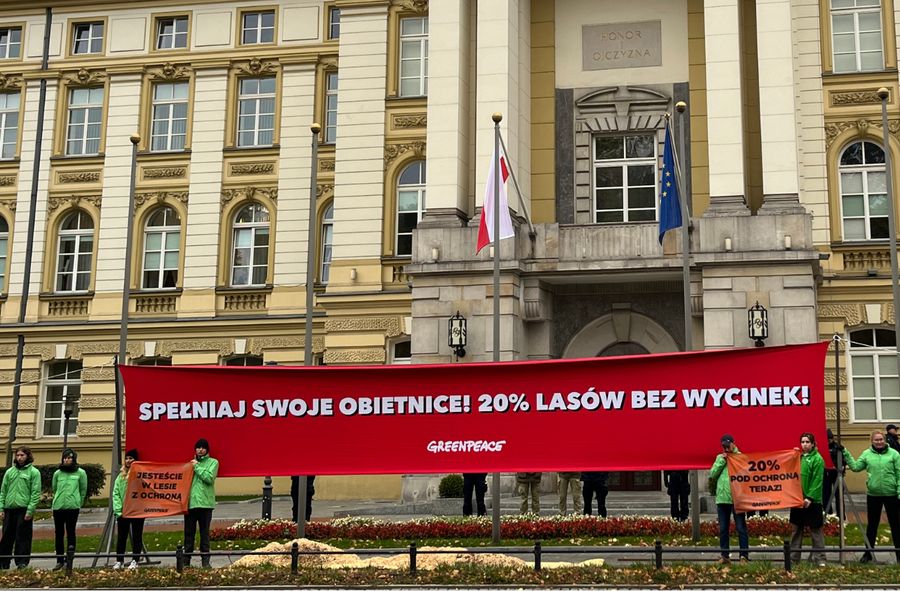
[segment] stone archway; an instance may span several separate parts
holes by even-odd
[[[629,309],[614,309],[611,313],[592,321],[574,336],[563,351],[562,358],[597,357],[617,344],[632,343],[651,353],[675,352],[681,349],[673,337],[659,324],[647,316],[633,312]]]

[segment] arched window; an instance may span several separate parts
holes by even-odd
[[[269,214],[267,209],[259,203],[253,203],[240,209],[234,219],[233,230],[231,281],[231,286],[262,286],[266,284],[267,279],[269,248]]]
[[[77,210],[67,215],[61,223],[58,235],[56,286],[56,292],[74,292],[87,291],[90,286],[92,263],[94,228],[92,219],[85,211]]]
[[[850,332],[850,362],[849,367],[852,405],[854,421],[875,421],[882,422],[900,420],[900,382],[898,376],[895,333],[893,328],[867,328]]]
[[[844,240],[856,240],[885,239],[889,238],[888,223],[888,206],[886,190],[885,157],[883,149],[873,142],[860,141],[847,146],[841,154],[839,170],[840,176],[841,210]]]
[[[320,275],[320,283],[327,284],[329,279],[330,266],[332,258],[333,240],[333,201],[326,209],[322,217],[321,234],[321,241],[322,245]]]
[[[180,241],[180,219],[176,211],[170,207],[161,207],[153,212],[147,219],[144,235],[144,249],[142,279],[142,289],[156,289],[175,288],[178,280]]]
[[[5,283],[8,256],[9,236],[9,228],[8,223],[4,217],[0,216],[0,291],[3,290]]]
[[[424,161],[416,161],[404,168],[400,174],[397,187],[396,253],[397,256],[412,256],[412,232],[420,221],[425,208],[425,198],[426,166]]]

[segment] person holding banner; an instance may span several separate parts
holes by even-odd
[[[709,488],[711,492],[715,490],[719,528],[719,536],[721,555],[719,563],[725,565],[730,564],[730,521],[733,513],[738,537],[740,552],[740,562],[749,562],[749,538],[745,513],[736,511],[733,502],[730,477],[727,467],[727,455],[740,453],[731,434],[724,434],[720,440],[723,450],[716,459],[710,470],[709,477]]]
[[[55,547],[57,564],[54,570],[62,569],[65,565],[65,556],[67,547],[76,547],[76,526],[80,511],[87,497],[88,481],[86,473],[77,463],[77,453],[70,448],[66,448],[62,454],[60,466],[54,473],[52,479],[52,487],[53,493],[52,508],[55,530]]]
[[[867,522],[866,535],[870,547],[874,548],[883,507],[887,516],[896,553],[896,559],[900,564],[900,499],[900,453],[888,446],[885,436],[881,431],[877,430],[871,434],[871,447],[863,451],[857,460],[844,448],[843,455],[847,466],[854,472],[867,471]],[[871,562],[874,556],[869,552],[865,552],[860,562]]]
[[[216,502],[215,493],[215,481],[218,473],[219,465],[218,461],[209,455],[209,442],[202,438],[195,443],[195,457],[191,461],[194,470],[191,488],[188,511],[184,518],[184,565],[189,567],[192,558],[196,533],[199,525],[200,540],[201,564],[203,568],[211,568],[209,552],[210,550],[209,531]]]
[[[127,518],[122,516],[126,493],[128,476],[133,463],[139,459],[138,449],[131,449],[125,452],[123,465],[114,483],[113,496],[113,510],[116,521],[117,534],[116,547],[116,562],[113,568],[117,571],[123,567],[128,538],[131,537],[132,545],[132,559],[128,567],[130,569],[136,569],[143,549],[143,541],[142,537],[144,524],[144,518]]]
[[[0,569],[10,569],[9,555],[14,554],[21,557],[14,559],[18,569],[28,567],[32,546],[33,524],[33,516],[41,496],[41,472],[33,465],[34,459],[31,449],[25,446],[20,446],[15,450],[14,464],[5,471],[0,489],[0,507],[3,511],[3,520],[2,537],[0,537],[0,556],[7,556],[0,560]]]
[[[813,546],[813,559],[817,561],[818,566],[823,567],[827,564],[824,551],[825,543],[823,530],[824,522],[824,514],[822,502],[822,485],[824,478],[824,460],[817,450],[814,434],[805,431],[800,438],[801,464],[800,476],[803,495],[803,506],[791,508],[789,519],[792,525],[792,534],[790,542],[793,561],[799,562],[801,553],[804,527],[809,527]]]

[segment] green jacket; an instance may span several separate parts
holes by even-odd
[[[41,475],[39,470],[30,463],[21,468],[13,465],[5,472],[0,490],[0,509],[26,508],[28,516],[33,515],[41,496]]]
[[[823,498],[824,460],[817,450],[813,448],[812,452],[801,454],[801,468],[800,472],[803,497],[814,503],[822,504]]]
[[[126,491],[127,474],[120,473],[115,480],[113,490],[113,508],[114,514],[117,519],[121,517],[122,514]]]
[[[843,455],[847,466],[854,472],[868,470],[867,483],[867,494],[873,496],[900,496],[900,453],[888,447],[884,453],[878,453],[870,447],[862,452],[856,461],[845,448]]]
[[[216,504],[215,491],[214,486],[218,471],[219,465],[217,460],[208,456],[205,456],[194,465],[194,472],[191,487],[189,503],[189,509],[198,508],[205,508],[214,509]]]
[[[733,501],[730,482],[730,478],[727,468],[727,462],[725,457],[717,456],[715,461],[710,470],[709,476],[710,490],[712,490],[714,484],[715,492],[716,504],[733,504]],[[735,444],[734,451],[728,453],[741,453]]]
[[[87,496],[88,482],[86,472],[82,468],[78,468],[72,472],[68,472],[58,469],[54,472],[52,479],[52,489],[54,494],[52,505],[52,510],[79,509],[82,507]]]

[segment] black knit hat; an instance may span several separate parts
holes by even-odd
[[[726,445],[733,444],[735,440],[732,434],[725,434],[721,437],[720,441],[723,446]]]
[[[77,463],[77,452],[70,448],[65,448],[62,453],[61,457],[63,460],[67,457],[72,457],[74,462],[75,460]]]
[[[126,451],[125,454],[125,458],[130,457],[135,461],[139,461],[139,456],[138,451],[135,447],[135,449],[131,449]]]
[[[203,438],[202,438],[197,441],[195,445],[195,449],[200,448],[206,449],[208,453],[210,449],[209,444],[207,440]]]

